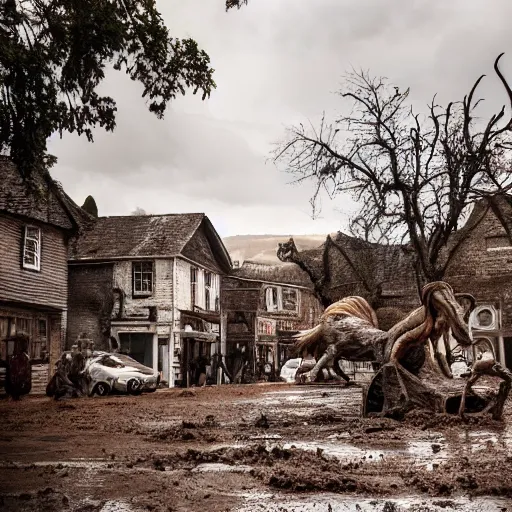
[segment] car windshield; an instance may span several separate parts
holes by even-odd
[[[113,357],[109,355],[105,355],[107,356],[102,357],[99,363],[105,366],[112,368],[123,368],[125,365],[117,358]]]

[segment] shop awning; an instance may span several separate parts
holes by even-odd
[[[195,331],[188,331],[182,330],[179,331],[180,337],[185,339],[188,338],[195,339],[203,341],[212,342],[216,342],[218,338],[218,335],[214,333]]]
[[[220,323],[220,314],[217,312],[194,311],[179,309],[182,314],[194,318],[201,319],[207,322],[212,323]]]

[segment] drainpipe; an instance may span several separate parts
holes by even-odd
[[[176,288],[177,268],[176,257],[174,257],[173,260],[172,287],[171,322],[170,336],[168,346],[168,357],[169,365],[168,373],[169,371],[168,380],[168,387],[172,389],[175,385],[174,356],[174,335],[175,317],[176,295]]]

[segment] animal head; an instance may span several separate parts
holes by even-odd
[[[468,346],[472,344],[472,335],[465,317],[467,316],[467,309],[462,307],[457,300],[452,288],[448,283],[440,281],[430,283],[424,286],[422,293],[422,303],[435,318],[442,317],[447,326],[451,328],[452,334],[459,344],[463,346]]]
[[[292,262],[296,259],[298,255],[298,250],[292,237],[286,242],[282,243],[278,243],[277,256],[280,261],[287,262]]]

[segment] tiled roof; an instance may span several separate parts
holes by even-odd
[[[50,224],[63,229],[71,229],[88,221],[92,218],[72,201],[64,192],[59,184],[51,179],[49,173],[45,176],[36,173],[32,176],[30,185],[24,182],[10,158],[5,156],[0,156],[0,212],[16,215]]]
[[[70,260],[103,259],[130,257],[170,256],[180,254],[185,245],[194,234],[206,217],[203,213],[186,214],[126,216],[99,217],[91,228],[85,231],[74,243],[70,255]]]
[[[229,276],[252,280],[294,285],[303,287],[312,288],[312,283],[307,274],[303,271],[294,263],[267,264],[256,262],[246,260],[240,268],[234,269]]]

